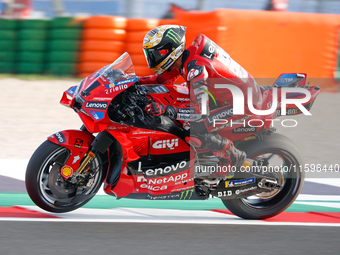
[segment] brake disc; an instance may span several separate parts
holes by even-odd
[[[76,187],[72,186],[64,180],[60,173],[60,166],[56,163],[52,168],[49,174],[48,179],[48,186],[52,193],[56,196],[63,199],[71,197],[75,195],[76,191]]]

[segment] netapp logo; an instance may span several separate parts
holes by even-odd
[[[87,102],[85,108],[91,109],[95,109],[104,110],[107,108],[107,102],[89,102],[91,101]]]

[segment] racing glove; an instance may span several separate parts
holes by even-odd
[[[164,115],[164,116],[168,117],[173,120],[176,120],[177,116],[177,112],[174,106],[170,105],[167,105],[166,107],[162,104],[155,102],[152,103],[147,105],[146,105],[145,109],[147,113],[156,116]]]
[[[149,115],[150,113],[153,114],[154,116],[158,116],[164,114],[164,105],[160,104],[156,102],[153,102],[153,103],[146,105],[145,109]]]

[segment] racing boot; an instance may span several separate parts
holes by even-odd
[[[252,167],[258,165],[256,161],[251,159],[246,158],[246,153],[236,148],[231,140],[225,138],[216,133],[207,133],[205,136],[205,143],[206,147],[210,148],[213,154],[220,159],[220,163],[215,171],[211,171],[210,175],[214,178],[220,178],[218,177],[226,178],[230,178],[234,177],[234,173],[240,169],[248,171],[251,171]]]
[[[254,167],[258,167],[258,162],[252,159],[246,158],[246,153],[234,147],[232,150],[228,150],[214,151],[213,154],[218,157],[219,157],[220,161],[217,171],[210,173],[211,177],[216,178],[220,177],[229,179],[235,177],[236,172],[238,178],[244,178],[248,177],[246,173],[250,173],[254,171]]]
[[[212,151],[213,154],[220,159],[220,162],[218,167],[215,171],[210,173],[212,177],[216,178],[221,177],[231,178],[235,176],[234,175],[235,170],[239,168],[246,159],[246,153],[236,148],[232,142],[231,140],[225,139],[225,144],[222,148],[221,150],[216,151]]]

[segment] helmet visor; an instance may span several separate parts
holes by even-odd
[[[171,52],[171,45],[164,45],[166,46],[161,48],[163,49],[153,49],[155,48],[149,49],[143,49],[146,58],[150,69],[155,67],[165,59]]]

